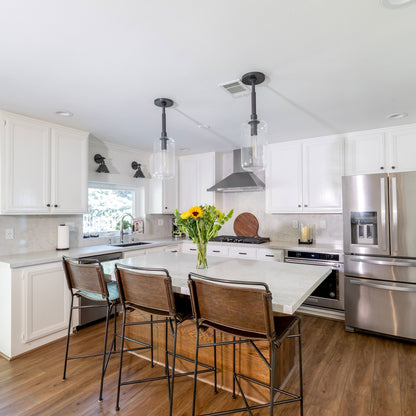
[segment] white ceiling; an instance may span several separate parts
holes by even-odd
[[[150,150],[161,129],[161,110],[153,105],[154,98],[167,97],[176,101],[176,107],[167,110],[167,131],[176,141],[178,149],[188,148],[190,153],[213,150],[226,151],[239,146],[240,124],[250,118],[250,97],[233,98],[218,87],[219,83],[239,78],[246,72],[263,71],[268,81],[257,88],[257,112],[269,125],[270,142],[309,137],[416,122],[416,1],[397,8],[384,7],[379,0],[174,0],[2,0],[0,8],[0,108],[86,130],[100,139]],[[410,117],[397,121],[386,119],[388,114],[405,111]],[[68,110],[74,113],[73,118],[63,118],[54,114],[58,110]],[[198,124],[208,125],[209,129],[199,128]]]

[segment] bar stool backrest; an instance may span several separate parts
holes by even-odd
[[[63,256],[63,266],[68,286],[71,291],[75,289],[79,291],[102,295],[103,299],[107,299],[109,296],[107,286],[105,281],[104,274],[101,264],[98,260],[85,260]]]
[[[175,303],[170,275],[166,269],[160,268],[145,268],[121,265],[117,263],[115,266],[115,274],[122,303],[147,312],[159,315],[172,316],[176,315]]]
[[[216,279],[191,273],[188,280],[194,317],[200,323],[241,337],[267,339],[275,339],[275,332],[271,300],[272,296],[267,285],[264,283]]]

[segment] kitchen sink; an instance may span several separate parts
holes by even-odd
[[[122,247],[126,247],[135,246],[151,244],[150,242],[145,242],[141,241],[139,242],[134,242],[118,243],[110,244],[111,246]]]

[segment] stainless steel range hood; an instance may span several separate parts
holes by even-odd
[[[264,182],[251,172],[244,171],[241,166],[241,149],[237,149],[233,151],[233,173],[222,180],[213,186],[207,189],[207,191],[228,192],[235,192],[260,191],[264,190],[265,186]]]

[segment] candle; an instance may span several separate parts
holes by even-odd
[[[301,233],[301,241],[304,242],[308,242],[309,240],[309,227],[305,226],[302,226]]]

